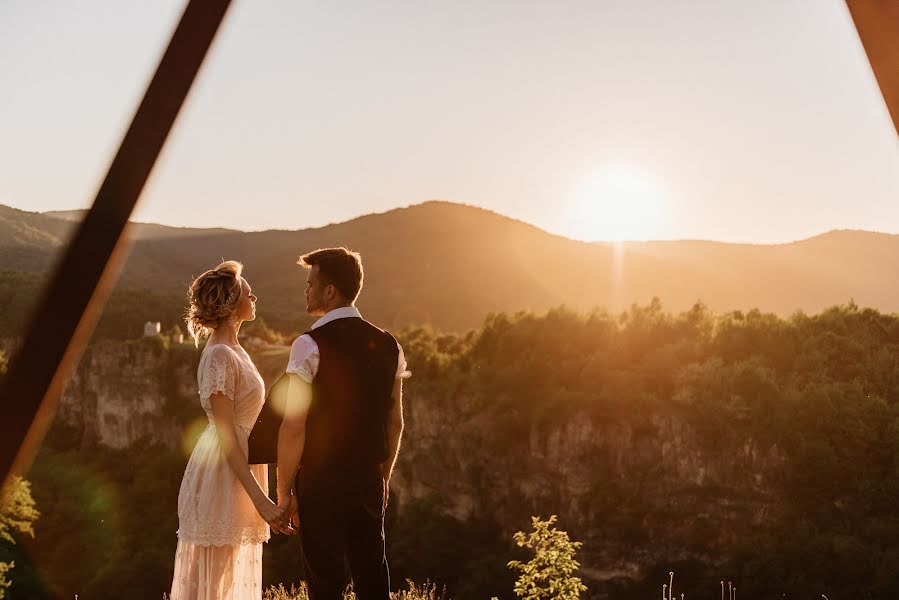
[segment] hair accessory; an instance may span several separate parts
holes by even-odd
[[[239,295],[240,291],[240,286],[238,282],[237,289],[230,292],[226,301],[226,306],[229,306],[236,301]]]

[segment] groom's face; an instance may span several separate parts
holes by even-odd
[[[313,265],[308,272],[306,290],[305,289],[306,307],[307,313],[311,315],[323,315],[326,311],[325,285],[323,285],[320,275],[318,265]]]

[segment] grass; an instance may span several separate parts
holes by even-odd
[[[720,583],[721,600],[736,600],[736,594],[737,588],[728,580],[726,588],[723,579]],[[673,587],[674,571],[669,572],[669,582],[662,585],[662,600],[677,600],[677,596],[673,596]],[[685,600],[685,593],[680,593],[680,600]],[[825,600],[829,600],[827,597],[822,594],[822,595]]]
[[[390,593],[391,600],[445,600],[445,590],[438,591],[436,584],[427,581],[422,585],[418,585],[407,579],[408,589]],[[263,600],[309,600],[305,582],[298,587],[292,585],[288,591],[283,585],[274,586],[265,591],[263,595]],[[344,593],[344,600],[357,600],[351,584]]]

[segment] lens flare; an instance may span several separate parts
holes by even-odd
[[[209,424],[208,418],[204,415],[195,419],[185,427],[182,434],[181,447],[183,453],[186,458],[190,456],[199,438],[202,434]]]

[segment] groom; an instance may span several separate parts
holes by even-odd
[[[321,249],[301,256],[297,263],[307,269],[306,312],[320,318],[293,343],[288,365],[289,389],[285,416],[278,435],[277,488],[279,506],[299,522],[302,556],[310,600],[340,600],[346,585],[345,562],[348,566],[358,600],[389,600],[389,572],[385,553],[384,518],[390,478],[397,455],[403,427],[402,406],[402,379],[409,377],[402,349],[391,335],[364,320],[354,304],[363,285],[362,256],[343,247]]]

